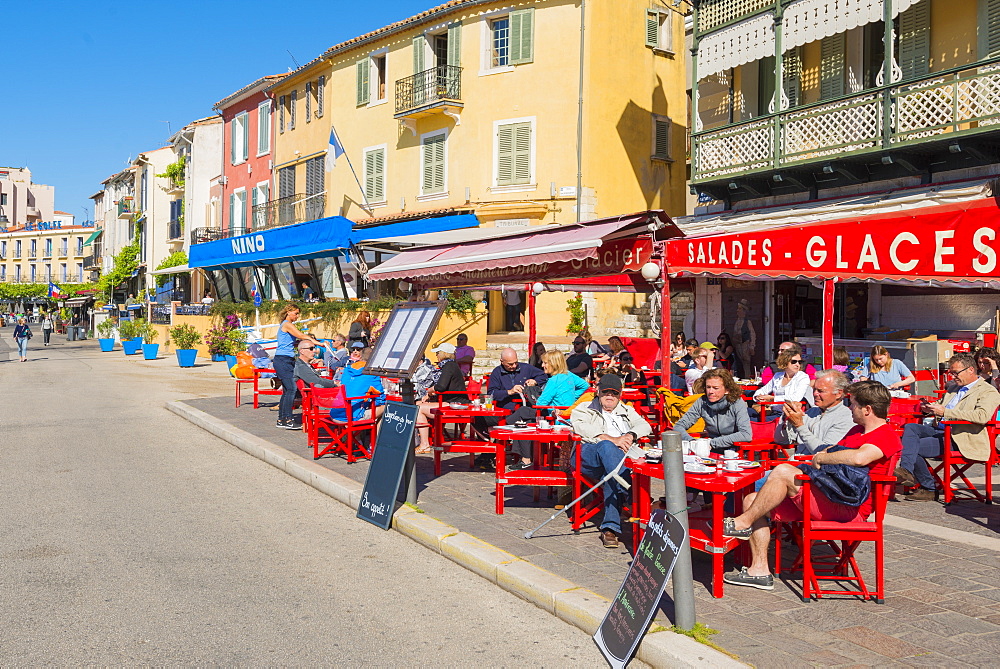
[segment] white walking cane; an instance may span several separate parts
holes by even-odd
[[[536,532],[560,515],[566,512],[598,488],[614,477],[625,489],[630,489],[630,484],[618,474],[628,458],[637,459],[644,456],[644,451],[634,443],[624,455],[621,461],[613,470],[608,473],[594,485],[562,509],[557,511],[540,525],[524,534],[524,538],[531,539]]]

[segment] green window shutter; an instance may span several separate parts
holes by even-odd
[[[498,127],[497,142],[497,186],[511,185],[513,182],[513,125],[503,125]]]
[[[310,124],[312,113],[312,104],[313,86],[312,82],[306,82],[305,99],[305,122]]]
[[[384,149],[378,149],[367,152],[365,156],[365,191],[366,197],[369,202],[380,202],[385,199],[384,184]]]
[[[1000,0],[980,0],[980,47],[979,60],[1000,56]]]
[[[654,157],[664,159],[670,159],[670,123],[669,119],[661,118],[654,118]]]
[[[455,67],[459,67],[461,63],[461,22],[453,23],[448,26],[447,41],[447,65]]]
[[[499,126],[497,141],[497,186],[527,184],[531,183],[531,123],[526,122]]]
[[[426,37],[422,34],[421,34],[413,38],[413,69],[415,75],[425,70]]]
[[[325,79],[325,75],[321,75],[318,80],[316,93],[317,97],[316,112],[316,117],[319,118],[323,116],[324,112]]]
[[[279,134],[283,134],[285,131],[285,96],[279,96],[278,113],[278,122]]]
[[[783,57],[783,82],[784,92],[789,102],[790,107],[796,106],[800,103],[801,83],[801,59],[799,50],[796,48],[786,52]]]
[[[645,46],[653,48],[659,48],[659,14],[654,10],[646,10],[645,33]]]
[[[844,33],[821,39],[820,81],[821,99],[829,99],[844,96],[845,88],[845,61],[846,37]]]
[[[529,184],[531,181],[531,123],[521,123],[516,125],[514,135],[514,177],[515,183],[522,184]]]
[[[423,141],[422,170],[422,182],[421,186],[423,194],[437,193],[445,191],[445,134],[439,134],[427,138]]]
[[[241,116],[243,120],[242,127],[242,160],[247,161],[249,154],[249,114],[244,112]]]
[[[515,65],[533,62],[533,27],[534,9],[530,8],[525,10],[511,11],[510,16],[510,64]]]
[[[231,153],[230,151],[231,164],[234,165],[237,163],[236,152],[237,139],[239,131],[238,125],[239,125],[240,116],[236,115],[233,119],[230,125],[230,143]]]
[[[368,57],[357,62],[356,67],[356,82],[357,98],[356,102],[357,106],[367,105],[370,99],[369,97],[370,93],[369,80],[370,70]]]
[[[930,56],[930,0],[921,0],[899,15],[899,56],[903,79],[927,75],[929,69],[928,63]]]

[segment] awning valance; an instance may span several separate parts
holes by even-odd
[[[663,211],[651,211],[619,217],[559,226],[539,231],[529,229],[521,233],[490,239],[426,247],[400,253],[369,272],[368,278],[372,280],[401,279],[423,287],[472,286],[521,283],[569,277],[601,276],[638,270],[650,257],[652,250],[652,229],[662,229],[661,237],[677,236],[679,232]]]
[[[82,298],[74,298],[65,300],[64,305],[67,307],[77,307],[85,305],[88,302],[93,298],[87,297]]]
[[[84,246],[90,245],[103,233],[103,229],[99,229],[91,233],[84,242]]]
[[[148,273],[154,275],[168,275],[189,273],[193,271],[193,269],[187,265],[179,265],[155,270]]]
[[[864,280],[972,283],[981,285],[1000,280],[998,264],[1000,212],[995,199],[989,198],[970,202],[872,214],[776,229],[771,226],[741,232],[690,237],[667,241],[667,266],[671,277],[696,274],[750,278],[798,278],[818,280],[860,281]]]

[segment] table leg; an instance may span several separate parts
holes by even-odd
[[[723,597],[723,593],[724,553],[717,551],[723,546],[725,539],[722,535],[722,529],[724,512],[725,494],[711,493],[712,501],[712,539],[713,557],[712,590],[713,597],[718,598]]]
[[[504,484],[500,482],[505,478],[506,454],[505,442],[499,439],[496,443],[496,493],[496,515],[503,515],[504,511]]]

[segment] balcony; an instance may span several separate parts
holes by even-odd
[[[789,184],[807,187],[825,175],[855,183],[872,180],[972,165],[970,161],[987,161],[988,145],[1000,132],[1000,58],[987,64],[935,73],[920,79],[872,89],[833,100],[806,105],[692,135],[692,183],[721,199],[742,188],[754,194],[770,194],[778,185]]]
[[[212,228],[202,227],[200,228],[196,228],[191,231],[191,243],[196,244],[213,241],[215,241],[224,238],[223,231],[217,228]]]
[[[67,257],[68,255],[68,247],[66,246],[62,246],[60,247],[59,248],[59,257]]]
[[[168,223],[168,241],[179,241],[183,239],[183,233],[182,224],[178,221],[175,221]]]
[[[325,208],[325,193],[311,195],[299,194],[275,200],[257,205],[252,208],[252,229],[229,235],[242,234],[252,231],[257,231],[314,220],[324,216]]]
[[[96,254],[87,256],[83,258],[83,265],[85,270],[99,269],[102,265],[102,257],[99,252],[94,252]]]
[[[461,76],[462,68],[457,66],[441,65],[396,81],[395,104],[395,118],[412,121],[424,116],[435,114],[444,114],[450,116],[459,122],[458,114],[464,106],[461,100]]]
[[[698,37],[704,34],[743,20],[763,11],[776,9],[779,0],[701,0],[698,10],[698,21],[696,29]],[[782,4],[789,4],[787,0]]]
[[[117,219],[130,219],[135,211],[133,199],[130,197],[122,197],[117,204]]]

